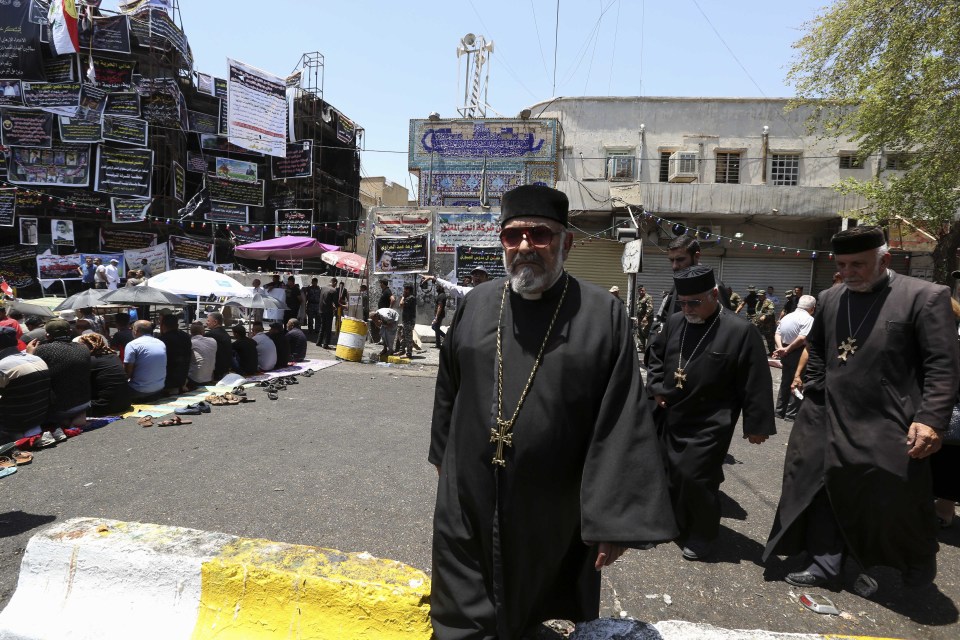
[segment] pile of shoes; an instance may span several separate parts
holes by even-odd
[[[15,443],[9,443],[4,445],[0,446],[0,478],[2,478],[17,473],[18,467],[30,464],[33,460],[33,454],[26,451],[22,451],[16,447]]]

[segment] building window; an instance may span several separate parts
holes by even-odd
[[[902,154],[888,154],[886,157],[886,161],[885,166],[886,170],[894,170],[898,171],[906,169],[906,157]]]
[[[661,150],[660,153],[659,182],[669,182],[669,159],[673,152],[669,150],[665,151]]]
[[[771,162],[771,181],[774,186],[798,186],[800,154],[773,154]]]
[[[739,184],[740,180],[740,170],[741,154],[738,152],[718,152],[716,155],[716,166],[715,183]]]
[[[635,173],[634,169],[635,165],[635,157],[632,151],[608,151],[606,155],[606,179],[612,181],[630,181],[634,180]]]
[[[853,154],[844,154],[839,156],[839,169],[863,169],[863,161]]]

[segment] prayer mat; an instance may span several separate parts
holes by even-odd
[[[245,377],[246,382],[256,382],[294,375],[298,375],[307,370],[318,371],[335,365],[340,362],[335,360],[307,359],[289,366],[263,373],[258,375]]]

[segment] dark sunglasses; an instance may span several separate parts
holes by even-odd
[[[500,238],[502,243],[505,248],[512,249],[518,248],[525,238],[534,248],[543,248],[550,245],[554,236],[563,232],[561,231],[554,231],[546,226],[539,225],[530,227],[511,227],[502,229],[500,233]]]
[[[692,300],[678,300],[677,304],[682,307],[686,306],[694,308],[700,306],[703,302],[702,300],[694,299]]]

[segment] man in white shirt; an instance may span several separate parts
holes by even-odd
[[[275,369],[277,364],[277,353],[276,346],[272,339],[264,332],[264,328],[262,322],[255,321],[251,323],[251,336],[257,345],[257,350],[258,368],[262,371],[269,371]]]
[[[263,296],[267,295],[267,291],[261,286],[261,279],[253,279],[252,285],[249,289],[252,295],[259,295]],[[264,317],[264,309],[251,309],[249,317],[254,321],[262,321]]]
[[[781,360],[782,366],[781,379],[776,408],[777,417],[789,420],[795,419],[799,406],[799,400],[791,394],[791,387],[801,355],[806,344],[806,338],[812,326],[816,303],[816,299],[808,294],[800,297],[795,311],[784,316],[779,325],[775,334],[776,349],[772,355]]]
[[[187,387],[193,389],[211,383],[216,362],[217,344],[216,339],[204,336],[205,326],[200,322],[193,322],[190,326],[192,349],[192,355],[188,373]]]
[[[107,280],[107,289],[112,291],[117,289],[120,281],[119,271],[117,266],[119,263],[117,259],[111,259],[109,266],[105,267],[105,272]]]
[[[466,296],[474,288],[458,285],[438,277],[429,275],[423,275],[422,279],[428,282],[432,280],[438,285],[445,290],[450,298],[454,300],[459,300]],[[471,277],[474,285],[480,284],[489,280],[489,274],[484,267],[478,266],[471,271]]]
[[[396,341],[397,328],[400,319],[400,315],[398,311],[390,308],[381,308],[370,314],[370,320],[373,325],[378,328],[381,333],[383,340],[383,349],[381,352],[381,357],[390,355],[394,352]]]

